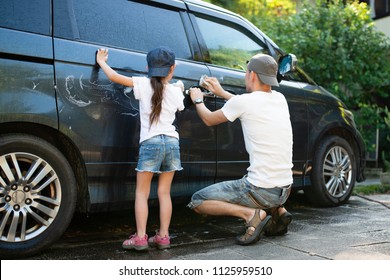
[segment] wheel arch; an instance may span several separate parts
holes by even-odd
[[[34,123],[22,122],[12,122],[10,123],[0,124],[0,135],[11,134],[21,134],[32,135],[45,140],[57,148],[65,157],[68,161],[75,175],[77,184],[77,202],[76,208],[78,212],[87,212],[89,205],[88,192],[87,173],[84,161],[81,154],[74,143],[65,135],[61,133],[57,130],[51,127],[46,126]]]

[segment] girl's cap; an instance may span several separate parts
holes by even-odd
[[[169,49],[165,47],[159,47],[152,50],[147,54],[148,72],[148,77],[167,77],[170,70],[170,67],[175,64],[175,54]]]

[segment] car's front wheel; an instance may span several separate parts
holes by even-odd
[[[76,203],[76,186],[75,177],[69,162],[57,148],[44,140],[33,136],[20,134],[0,136],[0,248],[0,256],[7,258],[21,257],[36,254],[53,243],[63,234],[72,219]]]
[[[304,191],[309,200],[313,203],[320,206],[336,206],[347,202],[352,193],[356,177],[356,163],[354,154],[352,148],[346,140],[338,136],[329,136],[322,140],[315,152],[313,160],[313,168],[311,176],[311,185]]]

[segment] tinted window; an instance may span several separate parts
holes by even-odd
[[[48,35],[50,34],[50,0],[1,0],[0,3],[0,27],[4,27],[19,30],[30,32],[43,34]]]
[[[267,53],[261,42],[257,42],[238,29],[222,24],[201,18],[197,18],[197,21],[199,28],[209,52],[211,63],[222,66],[244,70],[246,69],[246,61],[250,59],[254,55],[260,53]]]
[[[390,15],[390,0],[362,0],[359,2],[363,2],[367,4],[371,11],[371,17],[375,19],[378,19]]]
[[[105,1],[97,0],[69,1],[55,0],[55,36],[64,38],[73,39],[129,49],[142,51],[146,52],[158,46],[166,46],[171,48],[175,53],[177,57],[189,59],[191,55],[186,35],[179,11],[175,11],[123,0],[115,0]]]
[[[379,18],[384,17],[390,15],[390,0],[376,0],[374,3],[374,12],[375,10],[374,18]]]

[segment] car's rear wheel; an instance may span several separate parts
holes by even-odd
[[[60,151],[45,140],[30,135],[16,134],[0,136],[0,253],[2,257],[9,258],[28,256],[39,252],[60,238],[68,226],[73,216],[76,203],[76,187],[75,176],[69,163]]]
[[[329,136],[322,141],[317,148],[313,160],[313,168],[311,176],[311,180],[312,184],[304,191],[309,200],[313,203],[320,206],[336,206],[347,202],[352,193],[356,177],[356,163],[353,151],[348,142],[344,139],[338,136]]]

